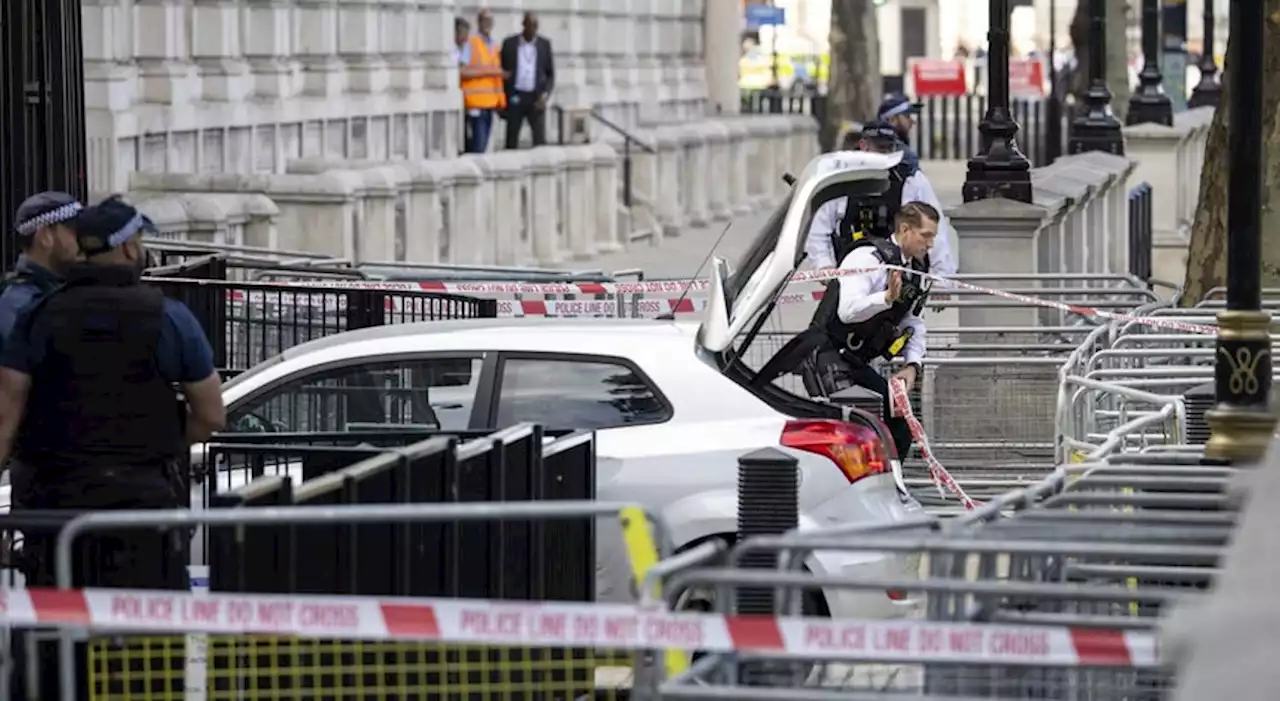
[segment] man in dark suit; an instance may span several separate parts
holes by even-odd
[[[523,19],[523,32],[506,38],[501,49],[501,64],[505,77],[504,85],[507,98],[506,123],[506,149],[518,149],[520,131],[525,121],[529,122],[534,146],[546,144],[546,110],[549,97],[554,88],[555,76],[551,42],[538,34],[538,19],[534,12],[525,12]]]

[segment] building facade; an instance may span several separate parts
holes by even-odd
[[[455,157],[461,133],[461,100],[452,52],[454,16],[473,18],[480,5],[443,0],[83,0],[83,22],[90,191],[98,195],[128,190],[130,172],[241,173],[282,172],[289,158],[318,157],[383,160]],[[724,3],[740,18],[736,0],[496,0],[488,5],[495,12],[499,38],[519,31],[522,12],[538,12],[542,34],[553,42],[557,75],[556,106],[575,109],[597,107],[624,124],[704,115],[709,91],[703,13]]]

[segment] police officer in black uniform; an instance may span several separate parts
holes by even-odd
[[[175,508],[186,504],[185,478],[176,472],[191,443],[205,440],[225,422],[220,380],[212,365],[212,348],[189,309],[140,281],[145,258],[140,234],[151,227],[148,219],[116,197],[82,211],[72,224],[85,261],[70,268],[65,283],[23,313],[0,355],[0,464],[12,456],[13,499],[18,508],[71,510]],[[78,576],[81,585],[150,588],[185,587],[185,544],[175,537],[141,533],[127,538],[98,538],[93,565]],[[35,550],[40,563],[31,573],[36,582],[49,580],[47,553]],[[178,388],[188,404],[185,418],[177,411]]]
[[[931,283],[922,274],[930,271],[929,250],[937,234],[940,213],[933,206],[922,202],[907,202],[896,211],[894,231],[890,237],[863,236],[853,242],[839,265],[840,269],[866,271],[831,279],[808,329],[787,344],[758,372],[755,382],[767,382],[796,367],[803,367],[802,376],[811,395],[829,397],[856,384],[883,397],[883,414],[899,456],[906,457],[911,445],[911,435],[906,420],[893,414],[888,384],[881,372],[880,363],[901,358],[906,364],[896,375],[911,388],[919,377],[926,347],[926,328],[921,316]],[[890,271],[886,265],[907,269]]]
[[[63,276],[80,257],[74,231],[69,225],[79,214],[83,208],[80,202],[67,193],[50,191],[35,195],[25,200],[18,208],[15,219],[16,240],[21,253],[13,270],[0,283],[0,344],[9,337],[20,313],[34,301],[60,284]]]

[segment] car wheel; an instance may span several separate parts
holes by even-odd
[[[717,604],[717,593],[714,587],[695,587],[682,592],[675,602],[675,610],[683,612],[712,613],[719,611]],[[802,608],[802,615],[812,617],[829,617],[830,613],[821,591],[807,591],[803,593]],[[820,664],[808,664],[804,676],[807,680],[820,673]],[[691,664],[695,663],[707,654],[705,651],[694,650],[691,657]],[[706,563],[706,567],[722,567],[728,565],[722,558]]]

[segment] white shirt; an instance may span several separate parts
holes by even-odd
[[[879,269],[871,272],[840,277],[837,314],[842,323],[851,324],[867,320],[879,313],[889,309],[893,305],[885,300],[889,270]],[[917,314],[908,314],[898,326],[899,336],[910,327],[912,334],[905,344],[902,356],[906,363],[921,362],[925,356],[927,331],[925,323]],[[841,269],[875,268],[881,265],[873,246],[865,246],[850,252],[840,264]]]
[[[536,90],[537,62],[538,56],[536,38],[532,41],[527,41],[522,37],[518,41],[517,68],[514,80],[514,87],[517,92],[532,92]]]
[[[941,215],[936,238],[930,250],[931,273],[943,276],[954,275],[958,268],[957,256],[953,255],[951,243],[952,230],[929,181],[922,171],[918,170],[903,182],[902,205],[916,200],[933,206]],[[845,213],[847,202],[846,198],[837,198],[822,205],[812,218],[805,247],[809,263],[814,269],[831,268],[837,265],[830,235],[837,230]]]

